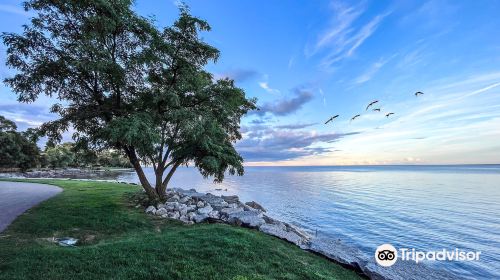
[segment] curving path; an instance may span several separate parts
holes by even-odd
[[[58,187],[50,185],[34,183],[14,182],[0,181],[0,232],[6,229],[12,221],[27,210],[45,200],[54,196],[62,191],[62,189]]]

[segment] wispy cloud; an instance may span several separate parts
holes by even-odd
[[[305,124],[298,123],[300,124],[295,124],[279,125],[275,126],[276,128],[285,129],[292,129],[290,130],[298,129],[302,129],[304,128],[313,126],[319,124],[317,123],[303,123]]]
[[[322,58],[321,66],[327,68],[331,68],[335,63],[352,56],[356,51],[377,29],[384,18],[390,14],[390,12],[379,14],[364,24],[360,23],[358,27],[356,24],[360,17],[364,12],[366,8],[364,2],[355,6],[349,6],[348,4],[338,1],[332,2],[333,17],[329,28],[319,36],[313,47],[307,46],[305,52],[307,56],[311,56],[321,52],[327,54]]]
[[[492,73],[454,80],[460,80],[460,82],[450,81],[438,81],[434,86],[424,89],[426,95],[397,103],[387,104],[397,113],[393,119],[365,119],[363,123],[358,123],[353,127],[358,130],[363,125],[363,137],[354,136],[347,141],[338,142],[337,146],[344,151],[342,155],[346,161],[353,163],[367,157],[372,159],[379,163],[392,163],[419,162],[444,164],[449,163],[497,163],[500,157],[499,146],[500,130],[494,128],[500,127],[500,73]],[[383,122],[380,129],[368,129]]]
[[[322,89],[320,87],[319,92],[322,97],[323,105],[325,108],[326,106],[326,98],[324,93]]]
[[[371,65],[366,71],[359,76],[354,79],[353,82],[355,84],[362,84],[367,82],[371,80],[379,70],[392,58],[387,59],[381,58],[376,62]]]
[[[280,90],[272,88],[269,86],[268,82],[260,82],[258,83],[260,87],[270,93],[277,94],[281,93],[280,92]]]
[[[295,56],[294,56],[290,57],[290,58],[288,62],[288,69],[291,69],[293,66],[295,62]]]
[[[356,6],[349,6],[346,4],[339,1],[331,2],[331,7],[333,11],[333,16],[330,28],[324,32],[318,39],[314,47],[311,51],[311,55],[312,54],[327,46],[334,45],[343,46],[347,40],[347,38],[353,31],[352,25],[365,10],[364,4],[360,4]]]
[[[24,16],[28,16],[31,14],[22,8],[18,6],[14,5],[2,4],[0,4],[0,14],[1,12],[5,13],[9,13]]]

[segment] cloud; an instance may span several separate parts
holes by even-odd
[[[297,129],[301,129],[312,126],[319,124],[317,123],[306,123],[304,124],[295,124],[279,125],[275,126],[276,128],[285,129],[290,129],[292,130]]]
[[[31,14],[22,8],[15,5],[0,4],[0,12],[2,12],[14,14],[24,16],[28,16]]]
[[[500,130],[493,128],[500,127],[500,72],[467,77],[456,77],[432,82],[433,86],[424,89],[425,95],[421,97],[390,104],[391,109],[398,113],[393,119],[384,119],[383,129],[366,129],[361,137],[355,136],[346,141],[339,142],[336,146],[343,151],[344,159],[348,164],[367,157],[378,162],[401,163],[418,163],[422,162],[436,164],[469,163],[498,163],[500,147],[498,141],[500,134]],[[371,124],[375,125],[380,124],[374,120]]]
[[[344,3],[336,1],[332,3],[333,17],[329,28],[319,36],[313,47],[306,47],[305,52],[306,56],[311,56],[321,52],[327,53],[321,61],[321,67],[329,68],[335,63],[352,56],[356,51],[377,29],[384,18],[391,13],[389,12],[377,15],[360,27],[355,24],[366,9],[364,2],[355,6],[350,6]]]
[[[277,89],[271,88],[268,84],[268,82],[260,82],[258,83],[260,87],[270,93],[279,93],[281,92]]]
[[[265,124],[266,122],[267,121],[261,118],[257,119],[255,119],[249,122],[252,124]]]
[[[55,119],[56,115],[49,112],[49,107],[32,104],[16,103],[11,104],[7,104],[0,104],[0,114],[11,120],[15,121],[17,123],[20,130],[23,130],[30,127],[36,127],[47,121]]]
[[[291,56],[293,57],[290,57],[288,64],[288,69],[291,69],[293,66],[295,62],[295,56]]]
[[[288,130],[278,129],[266,126],[252,126],[246,127],[241,131],[244,131],[243,140],[237,143],[237,149],[242,155],[246,161],[266,161],[289,160],[304,156],[317,155],[334,151],[328,147],[314,146],[320,143],[333,143],[344,137],[351,135],[359,134],[359,132],[343,133],[318,133],[314,131],[310,131]]]
[[[245,82],[249,80],[251,80],[258,76],[258,72],[254,70],[244,69],[233,69],[223,73],[214,75],[216,80],[219,79],[227,78],[235,80],[237,82]]]
[[[381,58],[376,62],[371,65],[364,73],[357,77],[353,80],[353,83],[358,85],[361,84],[365,83],[371,80],[387,62],[392,59],[392,57],[388,59]]]
[[[322,89],[320,87],[319,92],[321,94],[323,103],[323,106],[326,107],[326,98],[324,93]]]
[[[347,35],[352,32],[352,26],[354,22],[365,10],[364,5],[360,4],[357,6],[347,6],[346,4],[339,1],[334,1],[336,2],[332,2],[331,8],[333,9],[334,16],[332,20],[331,27],[319,37],[312,52],[314,53],[320,50],[320,49],[329,45],[343,45],[346,39]]]
[[[312,92],[306,89],[296,88],[294,91],[294,96],[291,98],[282,98],[273,102],[263,104],[258,111],[252,112],[261,116],[267,113],[272,114],[276,116],[285,116],[295,112],[302,108],[303,105],[312,100],[313,96]]]

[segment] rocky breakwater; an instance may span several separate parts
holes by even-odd
[[[358,249],[347,245],[339,240],[326,237],[311,236],[303,230],[288,223],[270,217],[262,206],[255,202],[242,203],[237,196],[218,196],[208,193],[199,193],[194,190],[173,189],[168,192],[166,201],[155,205],[146,206],[145,212],[152,215],[179,220],[187,224],[206,222],[215,222],[224,223],[256,229],[264,233],[283,239],[296,245],[303,249],[311,251],[352,269],[371,279],[383,280],[404,279],[458,279],[457,277],[441,271],[437,271],[423,265],[407,261],[399,261],[391,267],[382,267],[376,264],[373,256],[367,256]],[[144,204],[137,204],[138,208]]]
[[[292,225],[273,218],[266,214],[266,210],[262,206],[255,202],[242,203],[237,196],[218,196],[210,194],[199,193],[194,190],[173,189],[167,193],[167,199],[163,202],[156,205],[150,205],[144,210],[148,214],[179,220],[187,224],[191,224],[205,222],[216,222],[257,229],[263,232],[291,242],[305,249],[309,246],[311,238],[307,233]]]

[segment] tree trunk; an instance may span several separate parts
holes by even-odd
[[[160,199],[160,197],[156,191],[150,184],[146,177],[135,152],[134,148],[125,148],[125,151],[139,178],[141,184],[149,198],[151,202],[158,202]]]
[[[159,166],[158,167],[155,171],[156,178],[154,179],[156,180],[155,184],[155,188],[156,192],[160,198],[165,198],[165,191],[167,191],[162,188],[162,183],[164,171],[164,168]]]
[[[181,163],[180,161],[176,163],[175,163],[170,170],[167,175],[164,181],[162,182],[160,182],[160,186],[157,190],[157,192],[160,196],[161,197],[165,195],[168,183],[178,167]],[[161,176],[160,178],[162,178]],[[157,179],[158,181],[158,178]]]

